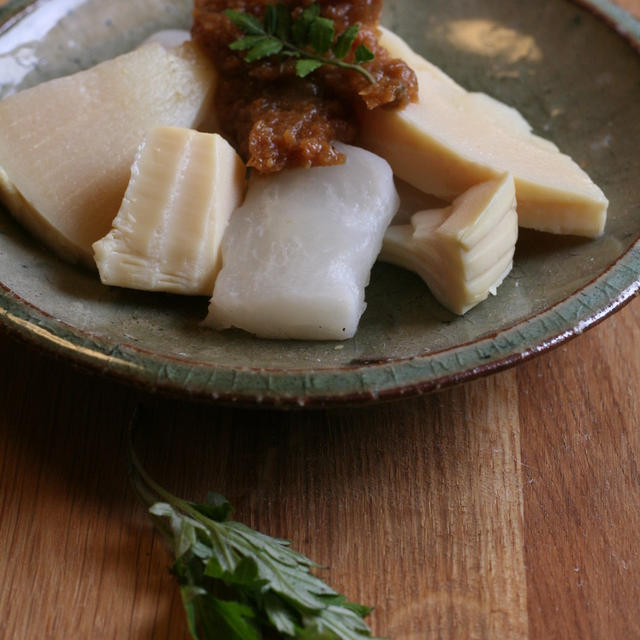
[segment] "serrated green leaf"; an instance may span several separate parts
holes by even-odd
[[[233,572],[224,571],[217,558],[211,557],[208,562],[205,569],[205,575],[212,578],[219,579],[230,585],[255,588],[261,586],[265,582],[258,578],[258,572],[255,560],[248,557],[242,558],[237,564]]]
[[[312,48],[317,52],[323,54],[330,50],[333,43],[335,32],[334,22],[328,18],[318,17],[310,24],[309,35],[309,42]]]
[[[230,9],[225,12],[236,25],[247,34],[229,45],[233,51],[248,51],[244,59],[250,63],[275,55],[297,59],[296,74],[303,79],[325,64],[353,70],[361,74],[371,83],[376,83],[374,76],[361,65],[372,60],[376,57],[366,46],[361,45],[356,48],[354,63],[345,63],[345,58],[352,49],[360,28],[359,24],[350,26],[336,39],[334,21],[320,16],[321,10],[319,3],[315,2],[305,9],[293,21],[288,6],[281,2],[277,4],[267,4],[263,25],[254,16]]]
[[[230,584],[237,586],[255,587],[265,583],[261,579],[260,581],[258,574],[258,570],[256,562],[254,558],[244,557],[238,564],[232,576],[229,576],[226,581]]]
[[[222,579],[224,575],[228,574],[222,567],[218,557],[213,554],[206,564],[204,573],[208,577],[215,579]]]
[[[249,51],[245,57],[245,62],[254,62],[279,53],[283,50],[283,43],[275,38],[269,37],[259,42],[252,48]]]
[[[371,635],[370,630],[362,618],[350,609],[332,605],[320,611],[318,614],[308,616],[303,619],[303,625],[307,628],[312,629],[320,634],[333,634],[341,640],[362,640],[363,636],[369,638]]]
[[[355,603],[347,601],[342,606],[351,610],[355,613],[361,618],[365,618],[371,614],[374,608],[368,606]]]
[[[292,26],[292,36],[295,43],[300,46],[305,46],[309,44],[309,31],[312,23],[320,14],[320,7],[316,2],[305,9],[295,21]]]
[[[162,502],[158,502],[149,507],[149,512],[153,515],[158,517],[170,519],[177,515],[173,507],[167,503]]]
[[[244,603],[230,600],[223,600],[206,593],[194,596],[191,605],[194,611],[196,633],[194,637],[203,640],[260,640],[261,637],[257,626],[254,621],[255,617],[254,611]]]
[[[369,62],[375,59],[374,53],[364,45],[360,44],[356,49],[355,54],[355,62],[358,64]]]
[[[350,602],[343,594],[338,594],[334,596],[323,596],[322,599],[326,606],[331,606],[344,607],[351,610],[361,617],[363,618],[367,616],[372,612],[372,608],[367,606]]]
[[[203,561],[208,561],[211,557],[213,553],[211,547],[207,544],[198,540],[192,545],[191,550],[194,556]]]
[[[339,59],[344,59],[351,49],[360,29],[360,25],[358,23],[347,28],[338,38],[333,48],[334,56]]]
[[[335,633],[327,630],[323,631],[319,631],[316,627],[310,627],[306,626],[296,635],[296,640],[342,640],[341,638],[337,637]]]
[[[311,22],[320,16],[321,10],[319,2],[315,2],[304,10],[302,15]]]
[[[261,41],[265,39],[266,36],[262,35],[253,35],[249,36],[245,36],[231,43],[229,46],[230,49],[235,51],[251,49],[253,47]]]
[[[251,530],[239,523],[230,522],[225,524],[225,537],[235,556],[253,557],[255,559],[259,578],[268,582],[269,588],[291,602],[295,602],[297,607],[306,612],[318,611],[326,606],[319,596],[337,594],[334,590],[309,572],[309,567],[314,564],[304,556],[283,546],[282,542]]]
[[[233,512],[233,507],[225,497],[219,494],[211,492],[207,495],[207,499],[206,503],[202,504],[190,502],[190,505],[206,517],[216,522],[223,522],[227,521]]]
[[[309,571],[317,565],[303,555],[290,548],[288,541],[272,538],[237,522],[213,519],[228,517],[230,506],[222,496],[212,497],[206,505],[196,505],[171,495],[146,473],[131,449],[132,479],[141,498],[145,500],[162,532],[172,543],[176,557],[172,570],[179,583],[190,632],[195,640],[258,640],[272,636],[275,632],[301,640],[362,640],[370,637],[370,631],[362,618],[369,610],[346,599]],[[161,501],[152,504],[147,500],[156,495]]]
[[[284,601],[273,593],[269,592],[263,597],[263,605],[268,618],[272,625],[279,632],[291,636],[295,636],[298,620],[294,613]]]
[[[280,3],[276,5],[277,17],[277,21],[276,36],[284,41],[289,41],[291,38],[291,15],[289,9],[284,4]]]
[[[183,520],[176,538],[176,558],[181,558],[186,552],[191,550],[191,548],[196,542],[196,531],[192,524],[187,520]]]
[[[264,29],[268,35],[272,35],[276,33],[279,18],[278,11],[275,5],[269,4],[266,9],[264,20]]]
[[[196,598],[203,595],[207,592],[200,587],[186,586],[180,589],[182,599],[189,631],[195,640],[199,640],[198,623],[198,618],[195,604]]]
[[[209,597],[205,597],[209,608],[214,608],[231,633],[236,634],[238,640],[260,640],[260,635],[258,630],[252,621],[256,617],[251,608],[244,604],[232,601],[225,601],[215,598]],[[216,625],[211,628],[216,635],[209,636],[212,640],[215,638],[220,638],[220,628]]]
[[[255,16],[247,13],[229,9],[228,9],[223,12],[233,23],[239,29],[247,35],[266,35],[263,27]]]
[[[304,58],[306,59],[300,59],[296,64],[296,73],[299,78],[304,78],[323,65],[323,63],[319,61],[314,60]]]

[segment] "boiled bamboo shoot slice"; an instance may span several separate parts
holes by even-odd
[[[518,232],[514,182],[510,173],[501,177],[475,186],[454,201],[450,207],[413,214],[409,225],[392,225],[386,232],[380,259],[414,271],[425,281],[436,298],[447,308],[457,314],[463,314],[495,292],[511,269]]]
[[[526,227],[556,233],[595,237],[602,233],[605,225],[608,201],[602,192],[570,157],[561,153],[554,144],[533,134],[528,123],[517,111],[483,94],[469,93],[433,65],[417,54],[399,37],[383,28],[381,42],[393,55],[406,61],[416,72],[419,84],[419,101],[399,110],[378,109],[361,113],[361,144],[390,162],[396,175],[423,191],[449,201],[475,185],[510,171],[514,175],[517,193],[519,225]]]
[[[155,42],[81,72],[27,89],[0,101],[0,196],[19,220],[58,253],[71,260],[80,260],[94,267],[91,245],[107,233],[118,210],[128,183],[130,168],[140,142],[152,127],[162,125],[195,127],[207,112],[215,87],[215,73],[206,56],[191,42],[169,51]]]
[[[120,209],[113,223],[113,229],[93,246],[101,280],[105,284],[138,289],[182,294],[211,296],[215,280],[221,264],[219,247],[231,213],[241,204],[244,190],[245,165],[234,150],[221,136],[177,127],[159,127],[152,130],[138,151],[131,173],[131,179]]]

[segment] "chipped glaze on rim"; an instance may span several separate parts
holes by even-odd
[[[245,406],[259,406],[284,408],[362,405],[414,396],[438,390],[508,368],[558,346],[597,324],[621,308],[640,292],[640,238],[601,275],[567,298],[538,314],[492,335],[446,349],[407,359],[312,371],[305,373],[289,370],[224,367],[162,355],[130,345],[113,343],[58,320],[20,297],[0,282],[0,325],[14,335],[74,364],[152,392],[157,391],[185,398]],[[640,21],[608,0],[573,0],[603,18],[640,51]],[[41,0],[13,0],[0,10],[0,35],[20,16],[37,7]]]

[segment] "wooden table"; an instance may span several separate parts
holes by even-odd
[[[155,477],[183,496],[202,497],[210,487],[226,494],[237,507],[236,518],[270,534],[293,539],[297,548],[330,567],[324,574],[328,582],[352,598],[378,607],[369,620],[376,633],[397,639],[640,639],[640,299],[636,299],[617,315],[569,344],[509,371],[428,397],[368,409],[286,413],[245,411],[195,405],[143,394],[116,383],[90,376],[0,333],[0,638],[21,640],[90,638],[179,639],[187,637],[179,595],[167,570],[168,557],[129,487],[125,471],[124,432],[134,406],[141,401],[152,410],[139,435],[144,458]],[[620,2],[640,14],[640,0]]]

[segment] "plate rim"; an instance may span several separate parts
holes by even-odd
[[[363,405],[416,396],[446,388],[506,369],[559,346],[589,329],[619,310],[640,293],[640,242],[640,237],[601,274],[575,292],[550,307],[489,335],[444,349],[408,358],[307,371],[225,366],[208,364],[157,353],[129,344],[117,344],[59,320],[23,299],[0,281],[0,327],[8,333],[76,366],[144,390],[185,398],[238,406],[281,408],[319,408]],[[640,20],[609,0],[570,0],[594,13],[640,52]],[[10,0],[0,11],[0,35],[22,17],[46,0]]]

